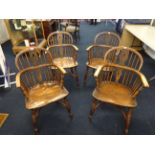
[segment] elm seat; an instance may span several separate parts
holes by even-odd
[[[78,66],[78,62],[77,61],[73,61],[75,60],[71,57],[61,57],[63,58],[59,57],[61,58],[55,58],[53,59],[53,63],[57,65],[62,67],[63,68],[70,68]]]
[[[41,85],[37,85],[31,89],[28,96],[29,96],[29,97],[26,102],[26,108],[29,109],[34,109],[42,107],[49,104],[57,101],[62,99],[68,95],[69,93],[66,89],[65,87],[61,88],[61,86],[57,84],[55,84],[48,82],[49,83],[45,83]]]
[[[118,83],[106,82],[102,82],[99,87],[100,88],[96,88],[93,92],[93,97],[103,102],[105,102],[113,104],[118,106],[131,107],[136,107],[137,104],[135,99],[136,98],[132,97],[131,93],[132,93],[130,89],[127,87],[123,85]]]
[[[97,69],[98,66],[103,65],[105,64],[105,60],[104,62],[103,58],[92,58],[89,64],[87,61],[86,65],[92,68]]]

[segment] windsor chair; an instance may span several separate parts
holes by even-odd
[[[101,66],[104,62],[104,56],[107,51],[108,50],[113,47],[118,46],[119,46],[120,38],[116,33],[112,32],[101,32],[97,34],[94,39],[94,45],[89,46],[86,50],[88,54],[88,62],[86,64],[86,69],[84,77],[84,83],[82,84],[86,85],[87,79],[89,74],[89,70],[92,69],[93,69],[93,72],[100,64]]]
[[[125,120],[125,134],[129,133],[128,132],[129,126],[131,121],[132,113],[137,104],[136,98],[139,93],[142,89],[144,87],[149,87],[149,85],[144,75],[135,69],[115,64],[106,64],[102,66],[99,66],[94,75],[94,76],[96,80],[96,87],[92,94],[93,98],[92,105],[92,107],[89,114],[89,119],[92,120],[92,117],[96,110],[99,105],[104,102],[115,106],[119,108],[121,111]],[[126,109],[128,111],[123,111]],[[111,70],[111,72],[107,71]]]
[[[49,35],[47,39],[48,45],[49,46],[55,45],[68,44],[73,44],[73,38],[71,34],[67,32],[63,31],[58,31],[54,32],[50,34]]]
[[[79,79],[77,71],[78,62],[77,61],[78,48],[76,46],[69,44],[65,44],[61,45],[56,45],[48,47],[48,51],[51,53],[52,59],[53,64],[57,64],[56,65],[66,69],[69,69],[71,72],[71,74],[75,79],[78,87],[79,85]]]
[[[37,126],[37,121],[39,114],[39,110],[43,107],[56,102],[59,101],[64,105],[68,112],[70,117],[72,118],[71,106],[70,105],[68,101],[67,97],[69,93],[64,86],[64,82],[63,82],[65,71],[64,69],[55,65],[49,64],[44,64],[36,66],[35,66],[24,69],[19,72],[16,77],[16,86],[20,88],[21,88],[22,91],[25,97],[25,105],[26,109],[28,109],[32,111],[32,120],[34,132],[36,134],[38,134],[39,130]]]

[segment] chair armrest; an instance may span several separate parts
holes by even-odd
[[[94,45],[90,45],[90,46],[86,48],[87,53]]]
[[[94,75],[94,76],[96,79],[99,75],[103,67],[104,66],[98,66],[98,67],[95,72]]]
[[[58,70],[59,68],[62,74],[66,74],[67,73],[65,69],[59,66],[57,66]]]
[[[19,72],[18,74],[17,72],[16,79],[16,86],[17,88],[21,87],[20,76],[21,78],[21,72]]]
[[[143,85],[143,87],[147,87],[148,89],[149,85],[149,84],[146,78],[142,73],[138,72],[138,74],[140,78]]]
[[[77,51],[79,51],[79,48],[77,46],[73,45],[70,45]]]

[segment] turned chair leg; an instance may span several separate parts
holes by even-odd
[[[130,126],[132,115],[133,109],[129,108],[127,112],[126,111],[125,124],[125,134],[128,134],[129,124]]]
[[[73,76],[74,77],[75,77],[77,87],[79,87],[80,86],[79,81],[78,72],[77,71],[77,67],[73,67],[75,68],[71,68],[71,72]]]
[[[86,86],[87,82],[88,75],[89,71],[89,67],[87,66],[86,65],[86,69],[83,82],[83,85]]]
[[[89,115],[89,120],[91,123],[93,115],[95,112],[98,106],[97,103],[97,101],[94,97],[93,100],[92,105]]]
[[[64,98],[62,101],[62,103],[68,112],[71,119],[73,118],[73,114],[71,110],[71,106],[67,98]]]
[[[32,119],[33,129],[35,134],[39,134],[39,130],[37,126],[37,121],[39,114],[39,109],[35,109],[33,110],[32,111]]]

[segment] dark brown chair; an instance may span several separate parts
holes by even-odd
[[[55,65],[49,64],[43,64],[41,65],[35,66],[24,69],[19,72],[16,77],[16,86],[20,88],[21,88],[22,91],[25,97],[25,105],[26,109],[28,109],[32,111],[32,119],[34,130],[34,131],[37,135],[38,132],[37,121],[39,113],[39,110],[43,107],[47,105],[52,104],[58,101],[62,103],[69,113],[70,117],[72,118],[71,108],[69,103],[67,99],[67,97],[69,93],[64,86],[63,80],[64,78],[64,74],[66,73],[64,69]]]
[[[124,117],[125,121],[125,134],[127,134],[128,130],[131,120],[132,113],[137,104],[136,98],[139,93],[142,89],[144,87],[149,87],[149,85],[144,75],[140,72],[132,68],[126,67],[127,66],[122,66],[115,64],[106,64],[102,66],[99,66],[94,75],[94,76],[96,80],[96,87],[92,94],[93,98],[91,112],[90,110],[89,119],[91,120],[94,113],[99,105],[104,102],[115,106],[119,108],[121,111]],[[128,111],[123,111],[126,109]]]

